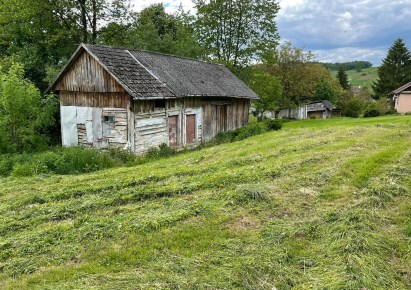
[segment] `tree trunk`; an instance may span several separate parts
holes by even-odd
[[[80,13],[82,29],[83,39],[83,43],[87,43],[88,41],[87,21],[87,15],[86,4],[86,0],[78,0],[78,2],[80,6]]]
[[[96,43],[97,35],[97,8],[96,1],[98,0],[93,0],[92,3],[93,14],[92,19],[92,44],[94,44]]]

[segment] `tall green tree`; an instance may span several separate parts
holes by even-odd
[[[274,0],[194,0],[195,6],[197,10],[196,23],[196,31],[201,45],[206,48],[206,52],[205,56],[232,66],[239,66],[247,64],[250,60],[263,58],[266,53],[275,49],[278,44],[279,37],[275,20],[279,9],[278,3]]]
[[[336,77],[339,83],[344,90],[348,90],[350,88],[350,84],[348,78],[348,77],[343,67],[341,66],[340,66],[337,73]]]
[[[24,79],[24,70],[22,64],[12,64],[8,72],[4,73],[0,72],[0,153],[18,152],[34,150],[47,146],[49,139],[46,128],[54,125],[55,120],[54,116],[58,106],[58,101],[52,96],[42,98],[38,89],[30,82]]]
[[[309,51],[305,51],[301,48],[294,47],[291,42],[285,42],[266,59],[272,59],[274,63],[268,64],[270,73],[281,78],[282,85],[283,103],[285,107],[292,107],[301,105],[315,100],[315,94],[320,84],[325,81],[338,91],[338,85],[332,76],[330,71],[320,64],[315,62],[314,55]]]
[[[109,21],[121,23],[125,22],[129,0],[7,0],[1,0],[0,11],[0,59],[9,58],[24,64],[25,76],[32,81],[42,92],[46,89],[49,82],[68,59],[80,42],[95,42],[101,25]]]
[[[128,20],[129,15],[128,11],[130,7],[129,0],[68,0],[62,0],[70,3],[71,1],[70,7],[79,20],[78,24],[82,32],[82,41],[85,43],[89,43],[95,44],[97,40],[98,30],[99,25],[103,22],[110,22],[121,23]]]
[[[265,111],[272,111],[276,112],[281,108],[282,96],[281,80],[277,77],[275,77],[261,69],[254,67],[251,78],[248,82],[248,85],[260,96],[260,100],[253,101],[253,105],[257,112],[258,120],[262,120]]]
[[[154,4],[133,15],[133,22],[125,24],[120,24],[112,22],[101,29],[98,38],[98,42],[115,46],[123,46],[131,48],[142,49],[196,58],[200,57],[202,49],[194,37],[193,28],[193,17],[180,8],[177,13],[171,14],[166,13],[163,3]]]
[[[47,87],[47,67],[58,65],[70,55],[81,40],[81,35],[76,24],[74,15],[70,14],[70,9],[66,7],[62,0],[55,1],[47,0],[31,0],[29,4],[27,0],[2,0],[0,7],[0,59],[6,59],[5,62],[11,62],[11,59],[24,64],[25,72],[25,76],[35,83],[36,86],[43,90]]]
[[[315,92],[314,96],[313,101],[318,101],[327,100],[334,104],[337,102],[338,94],[339,93],[335,86],[328,80],[322,80],[318,85]]]
[[[375,93],[377,98],[380,98],[386,96],[392,92],[392,91],[410,81],[411,81],[411,56],[410,52],[405,45],[402,39],[397,39],[388,51],[387,55],[382,64],[378,69],[378,80],[374,82],[372,87]]]

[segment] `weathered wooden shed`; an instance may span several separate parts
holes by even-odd
[[[62,139],[63,146],[75,146],[80,145],[99,148],[118,147],[125,147],[136,153],[143,153],[152,147],[156,147],[163,143],[175,147],[195,146],[204,141],[208,141],[221,131],[236,129],[247,124],[250,100],[259,99],[257,95],[224,66],[192,59],[164,54],[139,50],[132,50],[95,45],[81,44],[57,78],[47,90],[57,93],[60,99]]]
[[[323,100],[323,101],[314,102],[306,105],[306,108],[307,118],[315,117],[316,118],[330,118],[333,114],[333,112],[339,114],[339,109],[337,112],[337,107],[333,104],[327,100]]]

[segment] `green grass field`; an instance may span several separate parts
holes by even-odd
[[[356,87],[360,86],[362,87],[366,86],[370,88],[374,81],[378,79],[378,67],[370,67],[372,68],[362,69],[359,73],[355,70],[347,70],[346,73],[352,86],[356,86]],[[335,77],[337,72],[336,71],[332,73]]]
[[[83,175],[18,178],[0,178],[0,289],[275,289],[388,289],[411,289],[411,116],[391,116],[365,119],[306,120],[286,123],[282,130],[263,134],[241,141],[188,152],[133,167],[111,169]]]

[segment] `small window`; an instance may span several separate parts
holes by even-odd
[[[159,108],[160,109],[164,109],[165,107],[165,100],[163,99],[158,99],[160,100],[156,100],[155,99],[154,104],[155,109]]]
[[[113,115],[107,115],[109,116],[104,116],[104,122],[107,123],[114,123],[115,118],[114,117]]]

